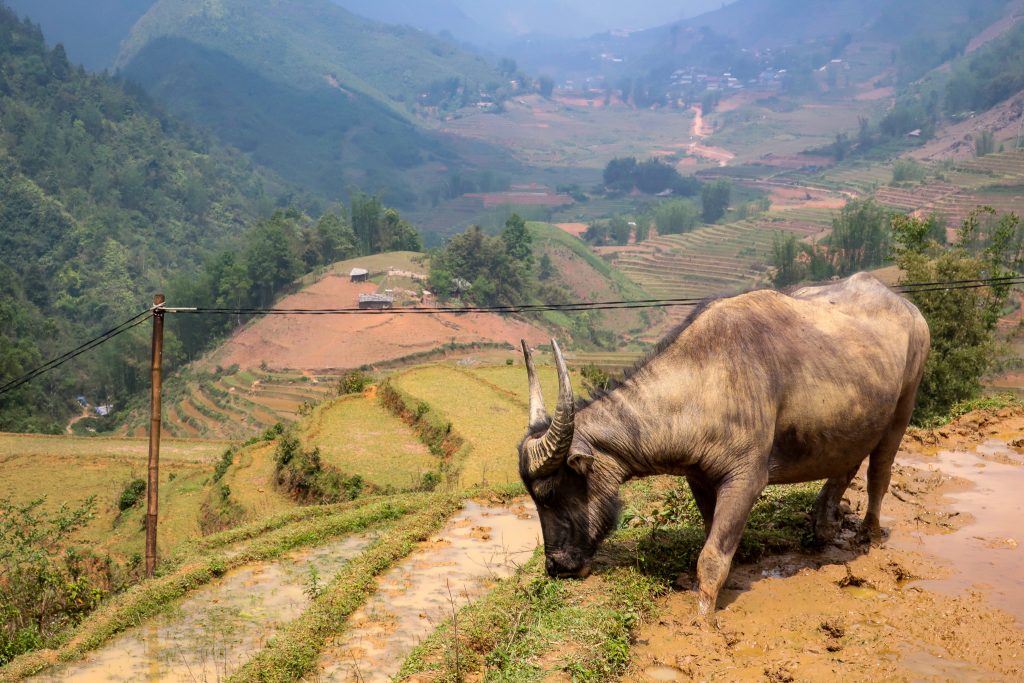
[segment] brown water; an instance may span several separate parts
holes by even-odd
[[[144,624],[125,633],[80,661],[37,677],[39,681],[117,682],[122,681],[220,681],[238,668],[266,643],[279,627],[300,615],[310,603],[311,567],[319,573],[317,581],[321,587],[372,540],[369,536],[355,536],[313,549],[293,553],[278,561],[249,565],[229,572],[219,580],[193,591],[173,610],[150,619]]]
[[[953,510],[973,516],[973,521],[954,533],[936,535],[917,532],[911,534],[911,538],[898,544],[932,554],[948,562],[955,570],[945,579],[915,582],[923,588],[956,594],[972,587],[981,588],[995,606],[1014,615],[1024,623],[1024,550],[1020,547],[1024,540],[1024,461],[1021,456],[1001,443],[990,441],[977,449],[989,457],[983,458],[971,453],[940,451],[929,466],[950,475],[969,481],[972,485],[969,489],[948,494]]]
[[[540,527],[534,506],[521,504],[509,508],[484,506],[470,501],[448,523],[446,527],[405,560],[381,576],[377,593],[351,617],[349,627],[341,638],[325,650],[315,680],[372,682],[390,680],[411,650],[453,612],[484,593],[499,579],[511,575],[518,566],[526,562],[540,542]]]

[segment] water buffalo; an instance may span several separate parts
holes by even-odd
[[[560,394],[553,417],[548,417],[528,346],[523,343],[530,388],[529,428],[519,447],[520,474],[538,508],[545,546],[547,572],[554,577],[587,576],[596,547],[615,527],[620,507],[617,488],[628,479],[660,474],[685,475],[704,521],[706,541],[698,560],[699,608],[704,617],[712,613],[751,509],[766,485],[827,479],[813,510],[814,533],[821,541],[834,537],[840,526],[839,501],[864,459],[868,456],[868,507],[862,531],[878,533],[881,502],[890,482],[891,466],[912,412],[930,343],[928,325],[915,306],[866,273],[842,281],[785,294],[766,290],[710,301],[697,309],[617,386],[587,402],[575,403],[566,364],[557,343],[553,342]]]

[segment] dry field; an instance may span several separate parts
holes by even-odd
[[[0,496],[22,504],[38,498],[46,497],[45,508],[52,511],[64,504],[74,508],[93,495],[96,501],[95,517],[81,534],[96,553],[108,553],[122,560],[143,551],[143,506],[139,504],[123,513],[118,510],[117,502],[125,485],[134,479],[147,477],[148,440],[127,438],[66,437],[0,434]],[[166,550],[199,533],[198,519],[203,490],[213,463],[228,446],[225,442],[164,439],[161,446],[160,504],[162,517],[158,538],[159,547]]]
[[[236,333],[203,363],[206,367],[239,365],[243,369],[257,368],[264,363],[272,369],[308,370],[318,372],[359,367],[436,349],[448,343],[490,342],[516,344],[522,337],[539,344],[547,337],[541,330],[527,323],[491,314],[429,314],[397,315],[384,312],[369,312],[364,314],[329,316],[282,315],[260,318]],[[359,293],[376,291],[376,284],[351,284],[346,277],[330,275],[305,289],[278,302],[279,308],[334,308],[355,306]]]

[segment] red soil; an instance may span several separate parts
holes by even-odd
[[[446,343],[494,342],[516,344],[524,337],[532,344],[546,343],[548,337],[542,330],[527,323],[493,314],[427,314],[397,315],[384,312],[370,312],[358,315],[316,316],[292,315],[266,316],[238,331],[208,362],[226,367],[236,363],[243,368],[258,367],[263,361],[271,368],[308,369],[353,368],[435,349]],[[324,308],[355,307],[359,294],[376,291],[372,283],[352,284],[347,278],[329,276],[310,287],[279,302],[277,308]]]
[[[554,226],[576,237],[580,237],[588,229],[588,225],[585,223],[559,223]]]

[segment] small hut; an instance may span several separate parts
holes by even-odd
[[[368,281],[369,277],[369,270],[362,268],[353,268],[350,273],[350,282],[355,283],[360,282],[364,282]]]
[[[394,305],[394,297],[386,294],[363,294],[359,296],[359,308],[366,310],[381,310],[392,309]]]

